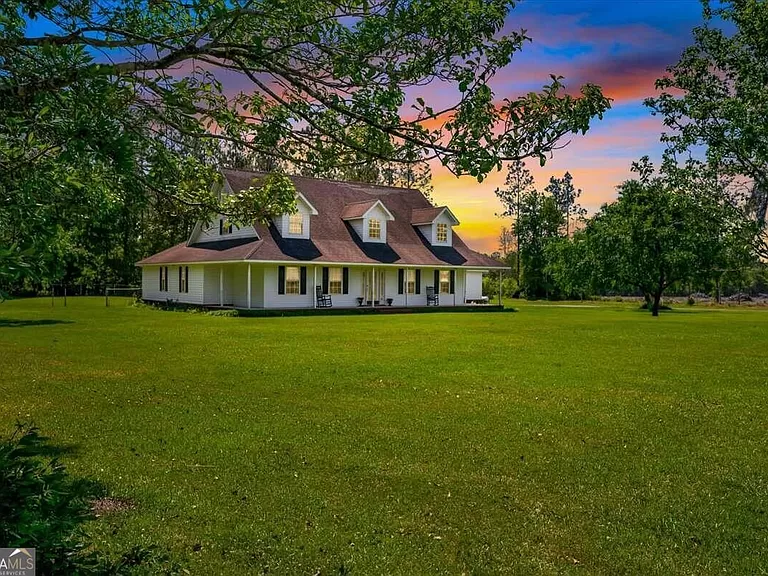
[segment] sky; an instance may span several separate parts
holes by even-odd
[[[630,176],[630,163],[646,154],[657,163],[664,148],[658,139],[663,129],[660,119],[651,115],[642,100],[655,94],[654,83],[669,66],[677,62],[684,48],[692,43],[692,29],[703,22],[700,0],[521,0],[509,14],[505,27],[507,31],[525,29],[532,40],[491,83],[497,100],[536,91],[549,82],[551,74],[563,76],[568,93],[577,93],[579,86],[588,82],[600,85],[613,104],[601,120],[595,120],[586,136],[573,136],[566,148],[556,151],[542,168],[536,159],[527,164],[542,189],[552,176],[562,176],[567,170],[573,175],[575,187],[582,189],[581,203],[591,214],[616,197],[615,187]],[[435,204],[449,206],[460,221],[457,231],[472,248],[489,253],[497,250],[500,228],[512,224],[495,216],[503,210],[493,191],[504,183],[505,172],[492,172],[481,184],[471,177],[457,178],[437,162],[432,167]],[[421,96],[436,109],[453,97],[436,85],[424,87]],[[29,24],[35,34],[50,32],[45,22],[35,21]],[[246,90],[250,83],[242,79],[229,90]],[[179,67],[176,74],[184,73],[184,67]]]
[[[655,94],[654,81],[677,61],[684,48],[692,43],[692,29],[702,22],[700,0],[523,0],[508,16],[506,29],[526,29],[532,39],[492,84],[498,98],[513,97],[539,88],[548,82],[550,74],[562,75],[569,91],[587,82],[600,85],[607,96],[613,99],[612,107],[601,120],[595,120],[586,136],[574,136],[566,148],[555,152],[542,169],[537,160],[527,163],[541,189],[552,175],[561,176],[567,170],[573,175],[575,187],[583,189],[581,204],[592,213],[616,197],[615,187],[630,176],[630,163],[646,154],[658,162],[664,149],[658,138],[663,130],[660,118],[652,116],[643,103],[644,99]],[[503,210],[493,191],[503,184],[505,173],[494,172],[480,184],[471,177],[457,178],[437,163],[432,168],[434,189],[433,198],[438,205],[448,205],[462,223],[457,230],[470,247],[488,253],[497,250],[500,227],[511,223],[495,216]]]

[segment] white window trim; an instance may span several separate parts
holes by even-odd
[[[416,294],[416,268],[406,268],[405,272],[406,294],[412,295]]]
[[[339,267],[329,267],[328,272],[328,293],[330,294],[341,295],[343,292],[343,268]],[[333,277],[338,275],[337,280]]]
[[[304,214],[300,212],[296,212],[298,213],[289,214],[288,219],[288,234],[293,235],[300,236],[304,234]],[[294,225],[298,226],[298,231],[293,230]]]
[[[439,270],[439,279],[438,294],[450,294],[450,270]],[[445,287],[445,290],[442,289]]]
[[[285,295],[299,295],[301,292],[301,269],[297,266],[286,266],[285,270],[284,291]],[[295,279],[290,278],[291,274],[289,273],[295,269]],[[295,291],[293,291],[293,285],[295,282]],[[289,285],[292,288],[289,290]]]
[[[437,243],[447,243],[449,236],[449,227],[447,223],[441,222],[436,223],[435,237]],[[444,232],[444,238],[441,238],[441,227]]]
[[[377,218],[368,218],[367,224],[368,230],[367,229],[368,238],[374,240],[378,241],[382,239],[382,221]],[[375,225],[375,231],[378,233],[375,236],[370,233],[374,230],[374,223]]]

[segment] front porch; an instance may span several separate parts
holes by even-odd
[[[488,306],[477,302],[482,302],[482,271],[447,267],[443,268],[380,266],[339,266],[316,264],[266,264],[253,262],[205,264],[202,271],[202,304],[207,306],[230,307],[240,310],[338,309],[351,310],[378,310],[391,311],[402,309]]]

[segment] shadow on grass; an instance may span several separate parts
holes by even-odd
[[[20,327],[39,326],[43,326],[61,324],[70,324],[74,321],[64,320],[47,319],[29,320],[25,320],[9,318],[0,318],[0,328],[10,327],[15,328]]]

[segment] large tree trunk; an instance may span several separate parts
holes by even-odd
[[[662,293],[658,292],[653,295],[652,310],[652,316],[656,317],[659,315],[659,311],[661,298],[661,294]]]

